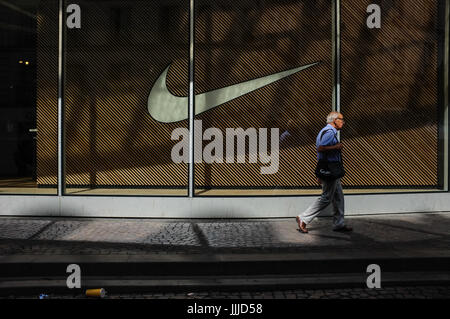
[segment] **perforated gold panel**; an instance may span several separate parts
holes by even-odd
[[[438,183],[438,136],[439,118],[438,75],[438,2],[433,0],[424,0],[378,1],[382,9],[382,24],[380,29],[368,29],[363,18],[368,5],[375,1],[345,0],[342,4],[342,90],[341,109],[347,121],[342,136],[345,146],[344,157],[348,175],[342,180],[346,186],[360,187],[373,186],[387,187],[402,186],[436,187]]]
[[[186,127],[186,123],[166,124],[155,121],[148,112],[147,101],[151,88],[162,71],[170,64],[169,83],[173,93],[186,93],[188,78],[187,68],[189,40],[188,19],[188,0],[174,1],[78,1],[82,11],[82,28],[67,30],[67,39],[65,96],[66,114],[65,123],[67,147],[67,186],[88,185],[92,187],[102,186],[187,187],[187,164],[174,164],[171,159],[171,150],[174,143],[171,139],[172,130],[178,127]]]
[[[225,136],[226,128],[269,128],[280,128],[280,134],[288,131],[290,136],[280,142],[279,168],[276,174],[261,174],[260,168],[269,165],[261,163],[244,163],[207,163],[197,164],[195,168],[196,187],[242,187],[246,188],[259,187],[271,188],[288,187],[312,187],[317,185],[313,172],[315,161],[315,140],[317,133],[325,124],[325,120],[332,107],[332,12],[331,1],[224,1],[216,2],[203,0],[196,2],[196,27],[195,34],[196,46],[195,65],[196,93],[198,94],[317,62],[320,63],[215,108],[196,117],[202,120],[203,128],[213,127],[219,128]]]
[[[57,182],[57,145],[58,139],[57,134],[58,86],[58,1],[54,0],[39,1],[37,20],[37,79],[36,83],[37,87],[37,141],[36,146],[37,158],[37,184],[41,186],[46,185],[51,185],[56,186]]]
[[[166,85],[172,94],[185,97],[188,93],[189,1],[88,1],[77,1],[82,9],[82,29],[66,30],[65,113],[67,179],[68,186],[112,187],[187,188],[188,164],[174,164],[170,152],[177,141],[170,140],[172,131],[177,128],[187,128],[188,120],[172,123],[161,123],[152,118],[147,110],[149,93],[161,73],[170,64]],[[307,188],[318,187],[313,173],[316,159],[315,139],[332,107],[332,2],[303,0],[277,1],[217,1],[195,0],[195,94],[200,94],[312,63],[318,64],[195,116],[197,120],[202,120],[203,130],[214,127],[225,133],[225,128],[280,128],[280,134],[288,132],[280,143],[279,168],[277,174],[265,175],[259,173],[263,163],[210,164],[203,162],[195,165],[196,188]],[[435,187],[439,185],[438,166],[439,105],[437,1],[382,1],[383,17],[381,30],[368,30],[365,22],[367,6],[373,1],[342,0],[342,90],[341,109],[347,122],[342,134],[347,175],[343,181],[346,187]],[[51,50],[57,31],[57,18],[51,22],[39,23],[38,66],[38,183],[56,185],[56,99],[55,53]],[[50,6],[43,15],[56,15],[55,6]]]

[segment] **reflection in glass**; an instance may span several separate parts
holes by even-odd
[[[48,104],[48,109],[56,108],[56,92],[44,89],[48,83],[44,81],[38,81],[38,72],[45,66],[49,75],[56,79],[56,38],[49,34],[47,43],[38,43],[41,38],[39,32],[44,32],[50,28],[56,28],[57,14],[57,1],[34,1],[1,1],[0,6],[0,134],[0,147],[2,151],[0,158],[0,193],[5,194],[11,193],[22,194],[56,194],[56,186],[39,179],[42,172],[39,168],[37,152],[39,138],[45,139],[53,134],[51,130],[40,130],[38,118],[38,105],[44,103]],[[56,157],[51,157],[43,160],[56,164]],[[48,175],[55,175],[56,171],[49,170]],[[42,92],[47,91],[45,102]]]

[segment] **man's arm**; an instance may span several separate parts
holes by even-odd
[[[318,152],[326,152],[336,150],[341,150],[343,148],[343,144],[341,143],[337,143],[337,144],[330,146],[322,146],[322,145],[317,148]]]

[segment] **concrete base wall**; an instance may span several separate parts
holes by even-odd
[[[179,197],[121,197],[99,196],[67,196],[61,197],[51,196],[0,195],[0,215],[9,216],[36,216],[113,217],[186,218],[257,218],[292,217],[303,211],[315,200],[318,196],[282,197],[199,197],[195,198]],[[439,212],[450,211],[450,192],[437,193],[419,193],[397,194],[345,195],[346,215],[399,213],[422,212]],[[331,215],[331,207],[324,215]]]

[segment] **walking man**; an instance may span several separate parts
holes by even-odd
[[[344,224],[344,198],[340,178],[334,179],[318,179],[322,186],[322,195],[314,201],[305,211],[296,217],[300,232],[304,233],[308,233],[306,226],[331,203],[334,211],[333,221],[334,225],[333,230],[344,232],[352,231],[352,228]],[[342,114],[338,112],[331,112],[327,117],[327,124],[319,133],[316,140],[317,153],[317,160],[326,160],[329,162],[342,162],[341,151],[344,145],[337,140],[337,131],[342,129],[345,122]]]

